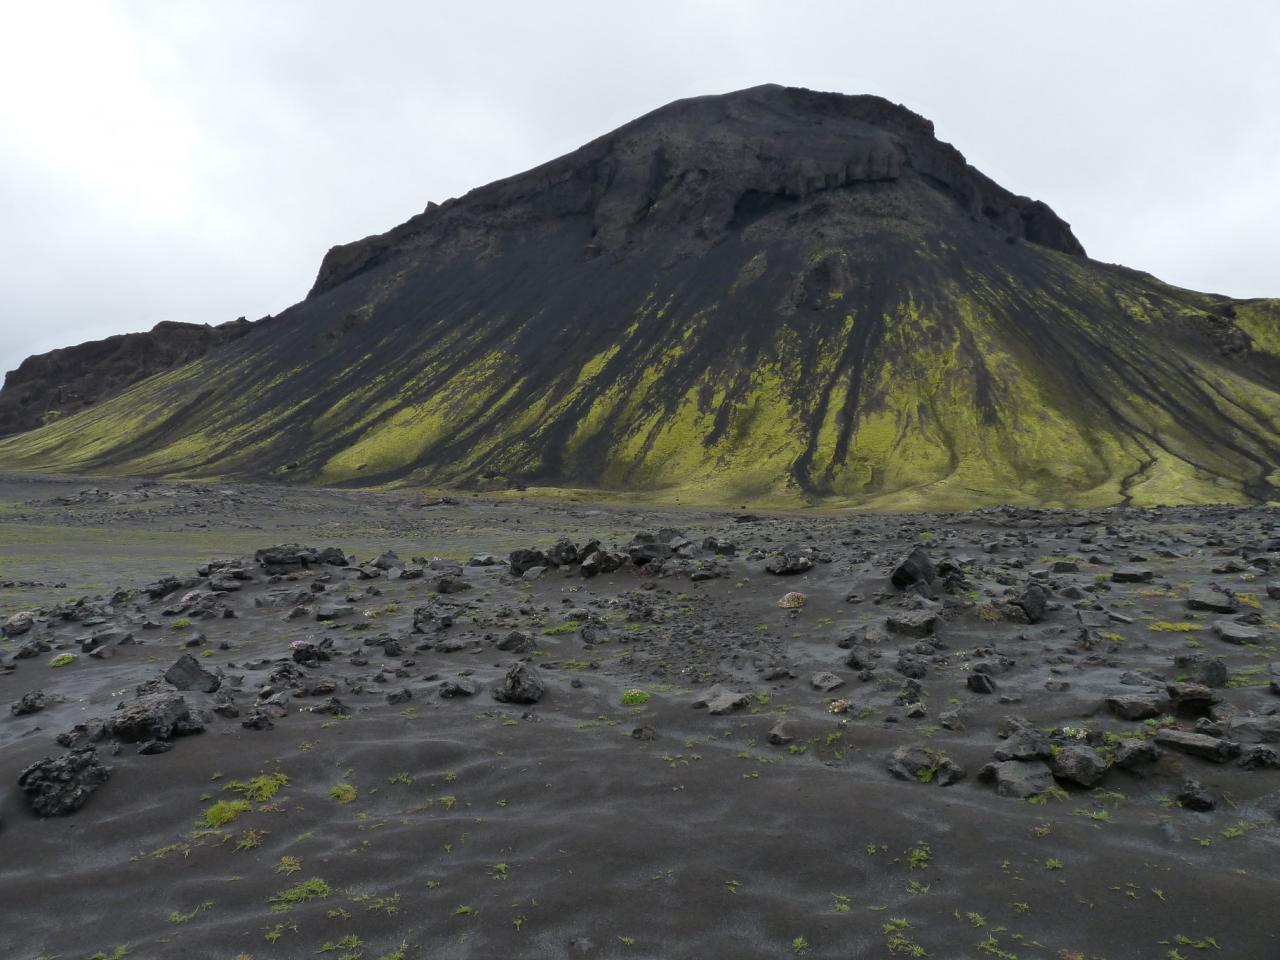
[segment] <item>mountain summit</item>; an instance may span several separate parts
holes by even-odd
[[[390,232],[331,249],[306,300],[187,366],[142,382],[102,405],[0,443],[0,466],[196,476],[286,477],[320,483],[405,482],[473,487],[520,484],[633,491],[704,503],[828,501],[890,507],[962,507],[994,502],[1079,505],[1280,498],[1280,302],[1235,300],[1175,288],[1139,272],[1091,261],[1067,224],[1042,202],[1011,194],[976,170],[921,117],[884,99],[768,86],[672,103],[545,165],[427,209]]]

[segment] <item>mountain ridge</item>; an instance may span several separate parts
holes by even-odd
[[[0,467],[277,478],[323,483],[409,483],[489,489],[524,485],[631,492],[694,503],[826,503],[914,509],[1002,502],[1066,505],[1280,499],[1280,313],[1274,300],[1236,300],[1174,288],[1140,272],[1089,260],[1066,222],[1044,204],[1006,191],[975,169],[921,117],[889,101],[769,86],[671,103],[546,164],[433,207],[388,232],[329,250],[308,297],[261,328],[183,368],[141,383],[96,409],[0,444]]]

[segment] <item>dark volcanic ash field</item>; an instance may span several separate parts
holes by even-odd
[[[605,958],[880,957],[1161,960],[1202,956],[1257,960],[1280,957],[1280,654],[1280,519],[1274,509],[1209,507],[1068,512],[1002,509],[947,515],[792,514],[754,517],[663,508],[286,488],[0,477],[0,624],[0,772],[0,955],[6,958]]]

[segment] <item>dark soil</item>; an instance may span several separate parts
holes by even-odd
[[[1263,507],[1059,512],[1003,509],[944,515],[734,515],[473,497],[441,503],[420,494],[0,477],[0,655],[0,703],[24,705],[0,717],[0,952],[6,957],[635,957],[1242,958],[1278,955],[1279,745],[1280,517]],[[17,781],[32,764],[92,746],[108,780],[81,754],[32,778],[84,775],[85,799],[65,815],[40,819]],[[512,577],[505,559],[513,549],[540,550],[564,562]],[[578,547],[599,539],[598,575],[583,578]],[[979,774],[1000,758],[1000,789]]]

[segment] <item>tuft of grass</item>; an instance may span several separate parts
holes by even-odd
[[[61,668],[69,665],[73,663],[77,660],[77,655],[72,653],[63,653],[52,658],[49,663],[50,668]]]
[[[1187,622],[1154,621],[1149,625],[1148,630],[1155,632],[1170,632],[1183,633],[1199,631],[1203,625]]]
[[[243,799],[217,801],[204,812],[204,821],[209,828],[216,829],[235,821],[239,816],[250,811],[252,807],[248,801]]]
[[[210,909],[213,905],[213,901],[203,901],[188,913],[182,913],[178,911],[172,911],[168,918],[169,922],[177,924],[185,923],[194,919],[200,912]]]
[[[348,783],[341,783],[331,788],[328,792],[329,797],[344,805],[349,804],[356,800],[357,796],[357,791],[355,787]]]
[[[281,772],[255,776],[247,781],[233,781],[225,786],[224,790],[238,793],[247,800],[260,803],[268,801],[274,797],[282,787],[289,783],[289,777]]]
[[[629,689],[623,693],[621,699],[623,704],[629,706],[639,706],[644,704],[649,700],[650,696],[646,691],[639,689]]]
[[[267,899],[273,912],[282,912],[290,910],[297,905],[319,899],[324,899],[330,896],[332,892],[330,885],[321,878],[312,878],[287,888]]]

